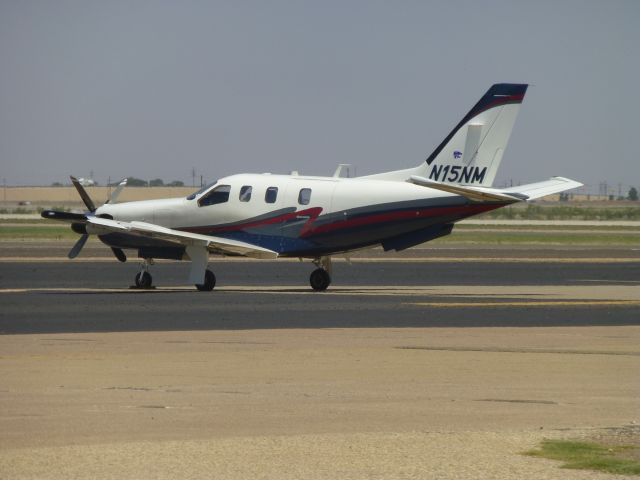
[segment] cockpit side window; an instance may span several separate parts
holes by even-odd
[[[277,198],[278,191],[278,187],[268,187],[265,194],[265,202],[268,203],[275,203]]]
[[[196,197],[204,192],[213,186],[218,182],[216,181],[213,182],[208,184],[202,187],[197,191],[191,194],[187,197],[187,200],[192,200],[196,198]]]
[[[242,202],[249,202],[251,198],[252,192],[252,186],[246,186],[246,185],[241,187],[239,195],[239,200]]]
[[[227,202],[229,198],[231,187],[230,185],[219,185],[209,192],[202,197],[198,202],[198,204],[200,207],[223,203]]]

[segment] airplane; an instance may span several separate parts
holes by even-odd
[[[466,218],[509,205],[580,187],[582,183],[562,177],[516,187],[496,188],[492,186],[528,85],[503,83],[493,85],[426,159],[416,167],[351,178],[342,176],[340,167],[332,177],[268,174],[243,174],[228,176],[208,185],[187,197],[118,203],[117,199],[127,181],[122,181],[104,205],[97,208],[79,181],[71,177],[73,183],[88,210],[82,214],[48,210],[42,211],[42,218],[71,222],[71,228],[81,236],[67,256],[73,259],[79,254],[90,235],[95,235],[110,248],[120,262],[128,260],[123,250],[133,250],[142,261],[134,282],[137,288],[153,288],[149,267],[155,259],[191,260],[188,281],[202,291],[212,291],[217,279],[208,266],[209,254],[263,258],[291,257],[311,260],[316,267],[308,279],[314,291],[325,291],[332,282],[332,256],[366,248],[381,247],[386,251],[400,251],[450,234],[455,223]]]

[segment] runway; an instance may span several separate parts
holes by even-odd
[[[334,267],[334,282],[327,293],[312,292],[307,285],[310,264],[291,261],[262,262],[241,260],[216,262],[212,257],[212,266],[218,278],[216,290],[204,293],[184,284],[188,269],[188,263],[161,263],[152,267],[156,289],[145,291],[128,289],[138,268],[136,263],[120,264],[112,261],[54,262],[3,261],[1,265],[0,292],[3,307],[0,313],[0,332],[6,334],[43,333],[273,329],[294,328],[468,327],[595,326],[640,325],[640,259],[575,259],[563,262],[546,259],[541,261],[456,259],[434,262],[416,262],[399,259],[383,262],[359,260],[352,264],[337,262]]]

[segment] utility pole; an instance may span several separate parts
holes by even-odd
[[[195,187],[195,181],[196,171],[194,167],[192,167],[192,173],[191,171],[192,179],[192,186]]]

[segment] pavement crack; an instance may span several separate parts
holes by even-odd
[[[490,399],[476,399],[473,401],[480,402],[489,402],[506,403],[529,404],[558,405],[558,402],[545,400],[540,400],[518,399],[494,399],[488,398]]]

